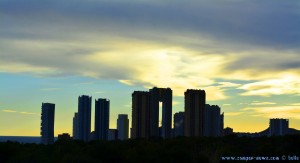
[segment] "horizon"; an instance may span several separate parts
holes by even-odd
[[[217,0],[205,1],[188,0],[183,2],[167,0],[162,2],[157,0],[95,0],[47,0],[42,2],[35,0],[20,1],[2,0],[0,4],[1,19],[0,24],[0,136],[40,136],[41,104],[47,102],[55,104],[55,135],[66,133],[72,134],[72,119],[78,108],[78,96],[83,95],[92,96],[91,132],[94,130],[94,99],[103,98],[110,100],[110,121],[109,128],[116,128],[117,114],[128,114],[130,128],[131,126],[131,95],[134,90],[145,91],[155,86],[162,88],[170,87],[173,91],[172,124],[174,112],[184,111],[184,91],[188,89],[200,89],[206,91],[206,104],[218,105],[224,113],[224,127],[231,127],[236,132],[259,132],[269,127],[269,118],[282,118],[289,119],[289,127],[300,130],[300,21],[300,2],[283,2],[278,0],[254,1]]]

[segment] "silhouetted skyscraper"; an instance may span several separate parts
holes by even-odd
[[[138,137],[147,138],[153,136],[161,136],[165,138],[171,137],[172,111],[172,90],[169,88],[158,88],[154,87],[154,88],[149,90],[149,92],[138,91],[134,91],[132,95],[132,138],[140,138]],[[159,129],[159,102],[162,102],[162,118],[161,135]]]
[[[184,136],[184,114],[186,113],[182,112],[177,112],[179,113],[175,113],[174,116],[174,137],[180,136]]]
[[[79,131],[78,138],[80,140],[82,140],[86,142],[89,141],[90,134],[91,130],[91,111],[92,97],[86,96],[87,95],[83,95],[78,98],[78,133]]]
[[[110,101],[106,99],[97,99],[99,100],[95,100],[95,138],[98,139],[104,140],[108,140],[109,121],[109,115]]]
[[[185,93],[185,124],[185,136],[189,137],[194,136],[202,136],[204,135],[205,117],[205,111],[206,95],[204,90],[198,90],[188,89]]]
[[[139,138],[146,138],[150,137],[150,93],[148,92],[138,91],[134,91],[132,95],[132,124],[131,137],[132,139]]]
[[[74,115],[73,120],[73,139],[79,139],[79,125],[78,114],[77,111]]]
[[[55,110],[55,104],[47,103],[42,103],[41,123],[41,143],[46,144],[53,144],[54,142],[54,128]]]
[[[160,136],[164,138],[169,138],[171,137],[172,129],[172,90],[169,88],[161,88],[153,87],[155,88],[149,90],[150,94],[150,102],[151,100],[150,107],[150,136]],[[162,102],[162,119],[161,134],[159,134],[159,103]]]
[[[269,132],[269,136],[283,136],[287,134],[288,134],[289,126],[289,120],[287,119],[270,119]]]
[[[129,122],[128,115],[126,114],[119,114],[118,117],[117,122],[118,138],[118,139],[123,140],[127,140],[128,138],[129,126]]]
[[[205,131],[204,136],[208,136],[217,137],[222,136],[223,128],[223,120],[224,115],[219,113],[221,110],[219,106],[215,105],[212,105],[206,104],[205,111]]]

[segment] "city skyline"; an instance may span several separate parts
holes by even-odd
[[[147,91],[152,87],[164,88],[169,87],[173,90],[172,113],[184,111],[184,92],[188,89],[201,89],[207,92],[207,104],[220,106],[225,117],[224,127],[231,127],[237,132],[259,132],[267,128],[270,118],[289,118],[289,126],[300,130],[300,37],[299,33],[300,3],[296,1],[283,2],[278,0],[254,1],[210,0],[165,1],[151,0],[101,0],[95,1],[73,0],[54,0],[41,2],[37,0],[16,1],[2,0],[0,4],[1,21],[0,26],[0,136],[40,136],[40,105],[44,102],[55,103],[55,135],[72,132],[74,113],[78,111],[77,101],[79,95],[88,95],[95,99],[102,98],[111,99],[109,128],[117,128],[118,114],[126,114],[131,118],[131,93],[136,90]],[[95,111],[91,110],[91,129],[94,129]]]
[[[253,133],[249,132],[233,132],[233,129],[229,127],[224,128],[224,111],[221,115],[221,108],[217,105],[211,105],[206,103],[206,94],[205,90],[195,89],[187,89],[185,93],[185,108],[184,112],[179,112],[172,114],[172,89],[168,88],[159,88],[155,87],[146,91],[134,91],[132,94],[132,128],[130,128],[130,138],[129,135],[129,120],[127,114],[118,114],[117,125],[117,129],[109,128],[109,115],[110,102],[109,100],[101,98],[95,100],[95,127],[94,131],[89,130],[88,132],[80,128],[82,122],[78,121],[84,117],[82,112],[91,112],[91,105],[92,97],[85,95],[79,96],[78,101],[78,110],[81,114],[75,113],[73,119],[73,132],[72,139],[82,140],[86,142],[93,140],[120,140],[155,137],[168,138],[173,138],[178,136],[193,137],[221,137],[235,133],[239,136],[248,136],[253,137],[266,136],[270,136],[274,135],[279,136],[283,136],[289,134],[299,134],[300,130],[289,128],[289,120],[281,118],[271,118],[268,128],[262,131]],[[42,103],[41,126],[41,142],[45,144],[53,143],[54,137],[54,114],[55,104],[47,103]],[[167,124],[165,118],[170,116],[165,113],[169,112],[173,118],[173,129],[163,131]],[[70,137],[69,133],[64,133],[57,136],[65,139],[71,138]],[[84,122],[84,126],[90,126],[91,122],[91,117]],[[79,135],[84,135],[87,133],[87,138],[83,138]],[[158,123],[159,119],[162,119],[162,125]],[[162,113],[160,118],[159,111],[160,109]],[[49,109],[53,109],[49,113]],[[159,104],[161,101],[162,105]],[[50,130],[48,129],[50,125]]]
[[[224,113],[221,114],[221,108],[217,105],[210,105],[206,103],[206,94],[205,90],[188,89],[185,93],[185,107],[184,112],[178,112],[173,115],[172,112],[172,89],[168,88],[160,88],[154,87],[148,91],[134,91],[132,94],[132,127],[130,130],[130,139],[156,137],[169,138],[173,138],[177,136],[184,136],[189,137],[200,136],[223,137],[224,121]],[[118,114],[117,125],[117,129],[113,129],[109,128],[110,108],[110,100],[103,98],[95,99],[95,127],[94,131],[91,131],[91,125],[92,97],[87,95],[82,95],[78,97],[78,112],[75,112],[73,119],[73,139],[87,142],[93,140],[125,140],[129,138],[129,120],[127,114]],[[42,143],[47,144],[53,143],[54,139],[54,112],[53,110],[49,117],[49,109],[54,110],[55,104],[44,103],[42,104],[41,125],[41,131]],[[57,136],[63,139],[67,139],[71,136],[67,133],[65,133]],[[173,116],[174,118],[173,129],[171,126]],[[160,119],[162,123],[159,124]]]
[[[167,128],[163,122],[161,126],[158,124],[159,116],[158,111],[161,109],[163,113],[172,108],[173,107],[169,105],[172,100],[172,89],[168,88],[159,88],[155,87],[146,91],[134,91],[132,94],[132,127],[130,130],[130,139],[157,137],[168,138],[173,138],[177,136],[194,137],[221,137],[235,133],[239,136],[246,136],[255,137],[276,135],[277,136],[283,136],[289,134],[299,134],[300,130],[289,128],[289,120],[280,118],[270,119],[269,127],[262,131],[253,133],[247,132],[233,132],[233,129],[228,127],[224,128],[224,111],[221,115],[221,108],[217,105],[210,105],[206,103],[206,94],[205,90],[187,89],[185,93],[185,112],[178,112],[173,115],[174,119],[173,128],[164,132],[163,133],[163,128]],[[92,97],[85,95],[83,95],[78,97],[78,110],[79,114],[75,112],[73,120],[73,138],[87,142],[93,140],[124,140],[128,139],[129,133],[129,120],[127,114],[118,114],[117,129],[113,129],[109,128],[109,110],[110,102],[109,100],[100,98],[95,100],[95,127],[94,131],[83,129],[84,128],[89,128],[83,126],[90,126],[91,122],[91,118],[85,118],[91,110],[91,105]],[[52,144],[54,141],[54,116],[55,104],[47,103],[42,103],[41,124],[41,143],[46,144]],[[70,139],[70,135],[68,133],[64,133],[57,136],[63,139]],[[161,115],[161,120],[168,116],[166,113]],[[163,103],[160,108],[159,101]],[[172,111],[170,113],[172,116]]]

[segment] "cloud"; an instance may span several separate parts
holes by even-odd
[[[6,110],[2,110],[3,112],[10,113],[17,113],[25,115],[39,115],[36,113],[29,112],[19,111],[8,109],[4,109]]]
[[[289,104],[295,106],[300,106],[300,103],[291,103],[293,104]]]
[[[249,104],[252,105],[274,105],[277,103],[273,102],[262,102],[256,101]]]
[[[62,90],[62,88],[44,88],[39,90],[43,91],[53,91]]]
[[[212,80],[207,78],[208,74],[213,74],[215,70],[221,68],[221,63],[218,63],[219,67],[213,67],[217,64],[217,60],[221,62],[222,58],[221,56],[210,55],[204,56],[197,56],[191,57],[195,52],[175,47],[165,48],[158,45],[153,45],[155,50],[150,49],[149,51],[144,49],[140,50],[136,49],[129,49],[128,54],[124,53],[122,55],[118,55],[118,53],[112,53],[105,55],[100,54],[90,55],[89,62],[100,62],[104,61],[113,65],[119,65],[121,70],[120,71],[124,70],[123,66],[128,69],[131,69],[129,79],[123,79],[118,81],[127,85],[141,85],[147,88],[155,86],[160,87],[171,87],[175,96],[183,96],[186,89],[191,88],[204,89],[208,91],[208,96],[213,100],[226,98],[221,88],[214,88],[209,86],[215,82]],[[135,53],[140,53],[134,57],[130,56]],[[207,69],[208,67],[209,71],[198,71]],[[142,44],[140,47],[146,46]],[[126,59],[132,57],[130,60]],[[125,75],[128,72],[124,72]]]
[[[219,86],[217,86],[222,88],[233,87],[237,87],[241,85],[241,84],[234,83],[230,82],[218,82]]]
[[[226,68],[227,71],[236,71],[234,72],[243,71],[249,71],[249,72],[253,71],[257,76],[265,75],[265,73],[272,71],[284,70],[286,71],[299,70],[300,67],[299,50],[286,50],[280,51],[270,48],[272,49],[265,49],[253,50],[250,52],[244,52],[234,59],[232,59]],[[252,70],[258,69],[261,71],[254,71]],[[254,55],[252,55],[248,53],[252,53]]]
[[[80,82],[82,83],[78,83],[78,85],[87,85],[94,84],[94,82]]]
[[[51,68],[35,66],[27,63],[21,63],[5,62],[1,62],[0,60],[1,65],[0,66],[0,72],[9,73],[33,73],[38,76],[38,75],[49,76],[47,75],[51,76],[51,74],[55,71]],[[1,56],[1,52],[0,54]]]
[[[224,100],[228,98],[228,96],[226,96],[223,90],[217,87],[211,86],[207,86],[209,87],[204,87],[205,92],[206,90],[206,95],[207,101],[222,100]]]
[[[240,94],[243,96],[267,96],[276,95],[289,94],[293,94],[300,95],[300,82],[299,80],[300,78],[295,76],[286,76],[281,78],[275,79],[265,80],[246,84],[238,88],[245,90],[245,92]]]
[[[225,116],[237,116],[245,113],[241,112],[225,112],[225,114],[224,112]]]
[[[254,116],[258,116],[270,118],[287,118],[300,119],[300,107],[298,106],[274,106],[270,107],[251,107],[240,109],[243,111],[248,113],[246,114],[251,114]]]
[[[133,84],[134,86],[134,82],[130,80],[119,80],[119,82],[124,84],[132,86]]]
[[[58,36],[62,37],[71,33],[79,35],[83,32],[73,33],[76,30],[85,28],[89,31],[95,32],[99,29],[107,31],[113,30],[120,34],[127,33],[136,37],[146,36],[149,38],[155,32],[159,33],[151,37],[158,37],[166,31],[170,31],[177,34],[183,31],[191,31],[197,37],[204,34],[218,39],[222,42],[228,40],[237,44],[243,43],[270,46],[297,47],[299,39],[297,36],[299,23],[297,21],[299,17],[298,2],[266,1],[226,1],[222,2],[218,1],[199,1],[189,0],[184,2],[178,1],[176,2],[167,0],[162,2],[156,1],[91,1],[71,0],[60,1],[56,0],[52,1],[48,0],[40,4],[38,0],[29,0],[26,4],[22,1],[15,1],[3,0],[0,5],[4,21],[8,22],[4,24],[11,27],[8,31],[18,29],[18,25],[28,27],[33,27],[35,33],[46,32],[42,29],[50,28],[55,35],[51,37]],[[16,24],[7,20],[10,17],[20,21]],[[61,33],[56,33],[61,29],[68,29]],[[125,31],[121,32],[120,28]],[[43,27],[41,29],[37,26]]]
[[[1,111],[4,111],[2,112],[12,113],[16,113],[18,111],[7,109]]]
[[[37,113],[25,112],[19,112],[20,114],[31,115],[39,115]]]

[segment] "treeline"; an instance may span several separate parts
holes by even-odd
[[[150,163],[163,162],[167,163],[194,162],[219,162],[222,155],[223,156],[274,156],[293,155],[300,156],[300,135],[293,135],[281,137],[262,137],[258,138],[240,137],[234,135],[221,138],[210,138],[206,137],[202,138],[190,138],[180,137],[172,139],[164,139],[158,138],[121,141],[94,141],[87,143],[75,140],[56,141],[53,145],[31,144],[22,144],[15,142],[0,142],[0,163],[9,162],[48,163],[61,162],[89,162],[130,163]]]

